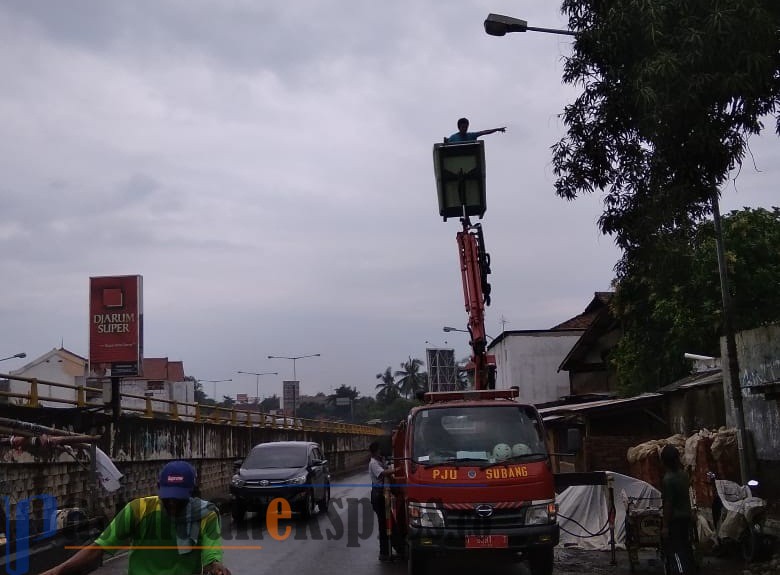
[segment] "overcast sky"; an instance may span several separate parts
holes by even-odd
[[[469,354],[466,333],[442,333],[442,325],[466,326],[456,240],[459,221],[439,218],[431,146],[456,130],[456,118],[467,115],[474,131],[507,125],[507,132],[486,136],[488,209],[482,222],[492,265],[493,302],[487,310],[487,333],[525,329],[546,329],[581,312],[596,292],[609,289],[618,252],[611,237],[599,235],[600,195],[568,202],[554,196],[550,148],[565,132],[558,115],[578,92],[561,82],[562,59],[571,53],[569,37],[535,33],[486,36],[482,23],[490,11],[524,18],[537,27],[567,27],[557,2],[546,0],[373,1],[359,0],[222,1],[212,0],[56,1],[6,0],[0,2],[0,269],[0,358],[24,350],[30,360],[60,345],[88,357],[88,292],[90,276],[141,274],[144,281],[145,355],[183,361],[186,374],[201,379],[233,379],[221,393],[255,393],[255,378],[236,371],[279,372],[262,378],[261,395],[281,394],[281,379],[292,379],[292,362],[266,356],[322,355],[296,362],[302,393],[327,392],[344,383],[373,396],[377,374],[411,356],[423,359],[426,346],[454,346],[458,359]],[[780,168],[780,145],[771,133],[750,142],[758,172],[750,161],[725,195],[722,210],[772,205]],[[3,362],[0,372],[22,367],[22,359]]]

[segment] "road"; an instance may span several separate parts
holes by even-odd
[[[236,526],[227,515],[223,521],[223,537],[226,548],[224,561],[234,575],[256,575],[260,573],[273,573],[281,575],[297,575],[314,573],[318,575],[406,575],[406,561],[400,560],[389,563],[379,563],[376,520],[368,499],[368,474],[357,474],[339,479],[333,483],[331,504],[327,514],[319,514],[307,522],[297,518],[280,522],[276,529],[270,532],[264,517],[249,515],[244,526]],[[630,574],[625,552],[618,551],[616,566],[610,564],[610,553],[557,548],[555,574],[624,575]],[[431,573],[482,575],[531,575],[523,563],[506,565],[492,564],[482,554],[479,560],[464,562],[447,561],[431,569]],[[127,557],[119,557],[107,561],[92,575],[125,575],[127,571]],[[743,570],[734,565],[723,566],[709,563],[705,572],[723,574],[741,574]],[[662,573],[660,566],[654,563],[652,554],[647,554],[636,573]],[[289,526],[289,535],[282,537]]]

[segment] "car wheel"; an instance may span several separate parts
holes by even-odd
[[[422,550],[418,549],[414,549],[410,546],[407,550],[407,575],[423,575],[427,570],[426,568],[428,563],[426,553]]]
[[[330,484],[328,483],[324,489],[323,499],[317,502],[317,505],[320,513],[327,513],[328,508],[330,500]]]
[[[314,499],[313,491],[311,489],[306,492],[306,495],[304,501],[302,504],[301,511],[302,516],[306,519],[311,518],[315,513],[315,507],[316,503]]]
[[[552,575],[554,566],[554,550],[551,546],[531,550],[528,554],[529,565],[532,575]]]
[[[231,514],[232,518],[235,523],[241,523],[244,521],[246,514],[246,508],[244,504],[238,501],[233,501],[231,508]]]

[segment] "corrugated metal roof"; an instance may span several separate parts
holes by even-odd
[[[578,413],[621,407],[629,407],[633,404],[647,403],[661,398],[663,394],[657,393],[645,393],[638,396],[627,398],[603,400],[604,401],[594,401],[578,404],[574,404],[544,408],[538,410],[543,417],[547,414],[563,414],[573,412]]]
[[[661,393],[665,393],[682,390],[722,383],[723,379],[723,373],[721,369],[714,369],[692,375],[682,379],[663,387],[658,390]]]

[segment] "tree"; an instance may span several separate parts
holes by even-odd
[[[422,360],[416,358],[412,359],[411,355],[406,362],[401,363],[401,370],[395,372],[395,377],[399,378],[397,384],[400,391],[406,398],[414,397],[417,392],[426,390],[426,378],[424,374],[420,372],[420,368],[423,364]]]
[[[569,28],[577,32],[573,56],[566,61],[563,81],[582,85],[583,93],[562,113],[568,134],[552,148],[557,195],[572,200],[583,194],[606,189],[605,209],[598,222],[602,233],[611,234],[630,259],[633,250],[678,227],[690,228],[710,212],[711,201],[732,170],[742,165],[749,136],[763,130],[762,117],[777,111],[780,100],[780,5],[776,0],[652,0],[564,0],[561,10],[569,16]],[[775,128],[780,135],[780,117]]]
[[[193,402],[196,403],[202,404],[206,403],[207,396],[203,389],[202,383],[193,376],[185,376],[184,381],[190,382],[194,382],[194,398]]]
[[[720,356],[719,337],[722,314],[721,296],[713,224],[707,220],[688,232],[681,229],[668,232],[657,239],[652,249],[645,248],[632,261],[623,261],[619,270],[620,279],[613,302],[615,315],[623,327],[623,335],[612,354],[622,392],[627,394],[656,389],[690,373],[682,354],[688,352]],[[780,321],[780,256],[780,209],[745,209],[725,215],[722,219],[728,271],[732,285],[735,330],[744,330]]]
[[[260,403],[260,409],[265,412],[268,412],[272,410],[279,410],[281,404],[280,399],[275,393],[273,396],[264,398]]]
[[[383,373],[376,374],[376,378],[381,380],[381,383],[376,385],[377,392],[376,397],[377,401],[384,404],[390,404],[397,398],[400,396],[400,391],[392,373],[391,367],[388,366]]]

